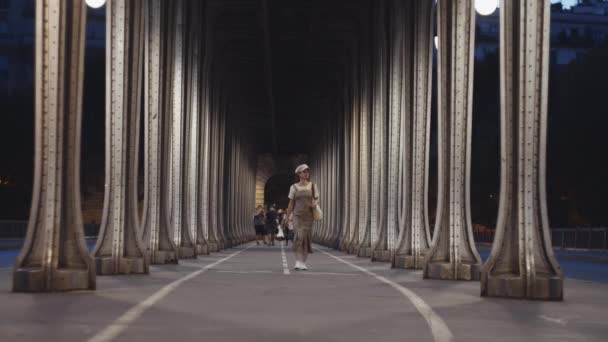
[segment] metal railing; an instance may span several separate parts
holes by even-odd
[[[608,250],[608,227],[572,227],[570,228],[555,228],[551,229],[551,235],[553,248],[589,250]],[[492,243],[494,239],[495,231],[494,229],[479,229],[474,232],[475,241],[479,243]]]
[[[0,220],[0,239],[21,239],[25,238],[26,233],[28,224],[28,220]],[[93,237],[98,235],[99,229],[99,224],[84,224],[85,236],[89,237]]]
[[[554,248],[589,250],[608,250],[608,227],[574,227],[570,228],[555,228],[551,229],[552,244]],[[0,239],[24,239],[27,229],[28,221],[20,220],[0,220]],[[475,241],[479,243],[492,243],[494,239],[495,229],[478,229],[474,231]],[[99,224],[84,224],[85,236],[90,237],[94,237],[98,235],[99,229]]]

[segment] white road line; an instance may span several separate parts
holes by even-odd
[[[205,266],[199,270],[191,273],[165,286],[155,293],[130,309],[118,318],[112,323],[104,329],[88,340],[88,342],[102,342],[111,341],[124,331],[128,326],[136,320],[148,309],[161,300],[183,283],[191,279],[204,273],[208,270],[230,259],[244,251],[252,247],[252,244],[244,249],[236,252],[211,264]]]
[[[540,315],[539,318],[549,322],[558,324],[562,325],[566,325],[567,323],[568,322],[564,319],[555,318],[543,315]]]
[[[214,272],[219,273],[226,273],[245,274],[271,274],[276,272],[270,271],[261,270],[245,271],[237,271],[221,270],[217,270]]]
[[[398,291],[411,301],[414,306],[426,321],[436,342],[443,342],[454,341],[454,337],[447,325],[439,315],[435,313],[431,307],[420,297],[410,290],[386,278],[334,255],[319,249],[315,248],[319,251],[370,276],[371,276],[384,283],[389,285]]]
[[[283,274],[285,275],[289,275],[290,273],[289,266],[287,260],[286,254],[285,251],[284,246],[281,242],[281,251],[283,270]]]
[[[298,272],[298,275],[321,275],[340,276],[360,276],[360,274],[356,273],[347,273],[321,272],[317,272],[305,271],[303,272]]]

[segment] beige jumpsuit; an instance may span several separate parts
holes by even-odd
[[[295,188],[294,195],[294,207],[293,211],[294,229],[295,236],[294,237],[293,247],[295,252],[301,254],[305,258],[307,254],[312,253],[311,243],[312,227],[314,220],[313,214],[310,205],[313,199],[312,186],[315,186],[315,197],[318,198],[317,187],[310,182],[309,185],[303,187],[295,184],[291,186]]]

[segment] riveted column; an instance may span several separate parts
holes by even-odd
[[[336,233],[339,228],[339,223],[340,219],[339,215],[339,211],[337,207],[341,199],[340,194],[340,186],[338,183],[337,175],[339,166],[338,163],[339,148],[338,144],[339,134],[339,130],[338,125],[341,123],[337,120],[333,120],[329,137],[330,141],[329,156],[329,189],[330,193],[329,206],[330,218],[326,238],[326,245],[332,248],[334,247],[334,243],[337,239]]]
[[[371,244],[370,238],[371,234],[371,167],[370,163],[371,159],[371,128],[371,80],[371,57],[370,53],[371,49],[367,39],[369,30],[364,30],[364,40],[366,43],[362,52],[361,73],[361,93],[360,102],[359,133],[360,147],[358,164],[359,172],[359,213],[358,232],[359,244],[353,248],[351,252],[361,257],[368,257],[367,251]]]
[[[106,39],[106,49],[108,66],[106,73],[106,142],[105,197],[100,229],[96,245],[92,253],[96,263],[97,275],[116,274],[147,273],[149,264],[139,229],[139,223],[137,189],[140,114],[144,33],[144,14],[143,1],[109,0],[106,5],[108,33]]]
[[[218,173],[219,177],[217,185],[218,197],[218,209],[217,213],[218,217],[218,230],[221,243],[223,249],[228,248],[227,241],[225,235],[226,228],[225,225],[225,206],[224,199],[226,195],[225,180],[225,165],[226,159],[225,155],[226,149],[226,105],[224,96],[220,96],[219,109],[220,118],[219,127],[219,135],[218,168],[219,168]]]
[[[221,250],[221,246],[217,233],[217,203],[218,161],[219,127],[218,121],[219,117],[217,110],[217,102],[218,98],[217,93],[219,90],[213,77],[212,77],[210,85],[214,87],[209,90],[209,124],[210,124],[208,145],[209,143],[209,182],[208,186],[209,206],[209,210],[208,221],[209,219],[208,238],[209,246],[211,252],[217,252]]]
[[[434,4],[430,2],[409,1],[407,5],[405,22],[407,26],[405,39],[406,45],[406,57],[404,65],[406,69],[405,85],[406,89],[404,137],[406,141],[403,151],[403,158],[405,191],[403,195],[404,217],[393,267],[420,269],[424,266],[424,256],[428,251],[430,243],[430,236],[428,216],[428,189],[430,130],[430,113],[431,105],[433,24]]]
[[[201,245],[201,254],[208,254],[213,251],[216,251],[217,248],[210,239],[215,237],[209,233],[210,215],[210,205],[209,201],[210,197],[210,141],[211,137],[210,116],[210,90],[211,54],[212,53],[208,35],[208,20],[205,20],[204,57],[201,78],[201,107],[200,128],[201,132],[200,136],[199,183],[199,230],[197,234],[197,245]]]
[[[376,251],[376,259],[380,261],[390,261],[395,250],[399,233],[402,208],[399,204],[404,193],[402,171],[401,156],[405,148],[402,129],[402,123],[405,113],[404,93],[405,81],[404,55],[405,51],[404,41],[405,19],[405,11],[406,7],[404,1],[389,1],[390,25],[390,55],[389,68],[390,82],[389,97],[388,153],[388,177],[387,200],[386,245],[384,249]]]
[[[328,232],[327,243],[328,246],[334,248],[334,244],[337,239],[337,235],[340,225],[340,219],[338,206],[340,198],[340,187],[338,183],[339,161],[339,124],[336,119],[333,124],[330,139],[331,139],[330,158],[330,175],[331,199],[330,197],[331,205],[331,219]]]
[[[352,64],[352,80],[350,85],[352,96],[350,97],[351,109],[351,115],[350,119],[347,123],[348,137],[350,148],[347,152],[348,159],[346,161],[347,165],[345,173],[346,180],[350,185],[350,190],[348,194],[351,204],[349,208],[349,215],[350,219],[349,224],[346,229],[349,230],[348,238],[343,249],[346,252],[350,252],[354,245],[358,245],[358,230],[359,208],[359,173],[358,162],[360,157],[359,152],[359,100],[360,93],[359,90],[360,86],[359,81],[359,44],[356,45],[354,56],[354,61]]]
[[[82,225],[80,191],[80,150],[82,94],[86,16],[86,6],[83,0],[67,0],[59,1],[41,0],[36,2],[36,41],[35,156],[33,194],[27,233],[23,247],[17,259],[13,272],[13,292],[32,292],[95,289],[95,272],[93,260],[88,254]]]
[[[195,258],[195,246],[187,220],[188,214],[186,204],[190,199],[186,190],[188,183],[188,167],[189,163],[187,154],[188,146],[187,121],[188,117],[187,108],[188,95],[186,81],[190,72],[187,67],[188,60],[187,37],[188,11],[186,7],[187,2],[183,0],[174,0],[175,12],[173,52],[172,110],[171,125],[171,170],[172,190],[171,221],[173,232],[173,239],[178,249],[179,258]]]
[[[512,0],[501,2],[500,20],[501,76],[501,191],[496,234],[490,257],[482,270],[481,295],[486,296],[549,300],[563,300],[563,275],[552,249],[547,213],[546,192],[546,146],[549,58],[550,1]]]
[[[168,200],[166,192],[162,190],[167,182],[166,171],[162,166],[167,163],[167,155],[163,149],[167,137],[163,135],[163,126],[167,119],[164,109],[167,105],[168,97],[164,96],[171,90],[165,81],[172,74],[168,67],[167,48],[168,36],[171,32],[168,28],[168,14],[167,5],[160,0],[149,0],[144,3],[146,17],[145,21],[144,74],[144,143],[145,162],[144,167],[144,201],[141,228],[144,244],[152,264],[177,263],[177,248],[170,237],[168,215],[164,203]]]
[[[238,148],[235,143],[234,134],[229,129],[227,132],[227,150],[229,151],[227,161],[227,167],[225,209],[225,214],[224,212],[227,245],[231,247],[235,245],[235,234],[233,220],[236,211],[234,207],[234,203],[237,202],[239,197],[238,188],[234,183],[234,174],[237,173],[236,167],[236,158],[238,155]]]
[[[437,4],[439,41],[438,54],[438,91],[439,107],[438,130],[439,160],[438,168],[439,174],[437,212],[433,241],[425,260],[424,278],[460,280],[478,280],[481,260],[474,244],[470,213],[470,166],[472,97],[475,15],[474,3],[469,0],[439,0]]]
[[[200,113],[200,40],[201,2],[197,1],[186,1],[185,23],[186,33],[185,38],[187,39],[184,59],[186,64],[185,81],[185,106],[184,119],[185,123],[184,152],[184,169],[182,235],[182,242],[187,241],[187,245],[193,247],[195,255],[203,252],[204,244],[197,243],[200,220],[198,207],[199,193],[199,169]]]
[[[350,156],[352,142],[350,138],[351,133],[350,126],[350,122],[352,118],[352,110],[353,106],[352,101],[351,85],[353,82],[353,76],[351,72],[353,62],[348,63],[348,69],[346,73],[346,77],[347,81],[343,88],[344,90],[344,99],[343,118],[341,121],[341,151],[339,181],[342,186],[342,201],[343,205],[340,207],[342,219],[342,224],[339,239],[339,249],[343,251],[347,250],[347,245],[350,238],[351,207],[354,203],[351,202],[351,183],[349,177],[350,174],[346,166],[350,164],[351,154]]]
[[[387,232],[386,228],[387,218],[387,164],[387,139],[388,135],[387,130],[388,70],[387,59],[388,47],[386,26],[387,14],[387,1],[382,0],[377,2],[375,9],[374,35],[377,42],[374,58],[373,99],[373,125],[372,184],[371,223],[371,248],[367,254],[374,260],[384,260],[387,256]]]

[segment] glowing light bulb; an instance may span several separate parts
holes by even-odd
[[[106,0],[86,0],[86,4],[90,7],[96,9],[102,7],[106,2]]]
[[[475,0],[475,8],[477,12],[481,15],[485,15],[484,16],[492,14],[498,7],[499,0]]]

